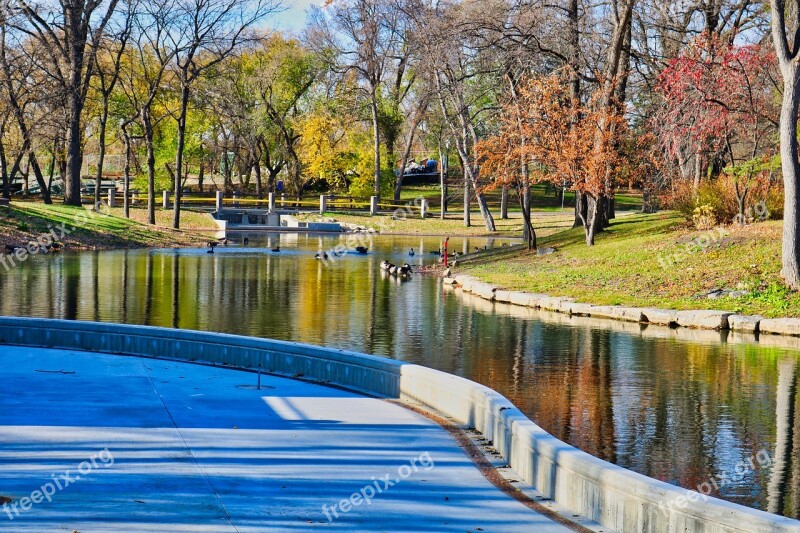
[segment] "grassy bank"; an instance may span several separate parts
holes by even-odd
[[[463,236],[483,236],[487,235],[520,238],[523,230],[523,221],[520,213],[510,213],[510,219],[502,220],[498,213],[494,213],[496,229],[493,233],[488,233],[478,210],[471,213],[471,226],[468,228],[464,226],[462,213],[450,214],[445,220],[441,220],[438,214],[423,220],[417,216],[397,220],[388,215],[371,216],[367,213],[352,213],[330,212],[323,216],[308,214],[300,215],[300,220],[315,221],[330,220],[372,228],[384,234]],[[554,212],[534,212],[533,217],[537,235],[550,235],[573,226],[574,216],[571,210]]]
[[[160,217],[156,226],[150,226],[144,223],[144,209],[134,209],[132,221],[121,217],[121,210],[112,210],[110,215],[92,212],[82,207],[75,207],[60,205],[48,205],[30,202],[17,202],[8,207],[0,207],[0,245],[22,246],[54,228],[65,248],[76,249],[127,248],[193,246],[202,245],[209,239],[191,229],[173,230],[168,227],[172,219],[165,215]],[[200,215],[184,213],[189,228],[199,229]],[[62,239],[61,234],[66,231]]]
[[[716,309],[769,316],[800,316],[800,294],[787,291],[780,280],[781,221],[764,222],[741,228],[734,226],[705,231],[690,228],[679,215],[670,212],[653,215],[632,215],[616,220],[610,229],[598,237],[596,246],[587,248],[581,228],[559,232],[540,238],[540,247],[556,247],[557,253],[540,257],[527,252],[507,250],[477,256],[460,264],[456,272],[470,274],[505,288],[572,297],[590,304],[641,306],[677,309]],[[748,295],[737,298],[708,299],[706,294],[715,289],[746,290]]]

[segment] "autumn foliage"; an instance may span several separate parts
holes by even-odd
[[[658,134],[665,153],[680,165],[687,166],[685,162],[695,159],[692,166],[696,182],[716,157],[735,165],[740,160],[752,159],[769,140],[777,125],[778,111],[776,101],[778,75],[774,53],[758,45],[735,45],[716,35],[705,35],[698,38],[679,56],[671,60],[658,79],[657,93],[663,101],[650,123]]]
[[[497,184],[517,186],[525,173],[531,182],[550,182],[558,186],[569,186],[573,190],[584,195],[596,204],[613,196],[615,186],[626,165],[621,149],[628,126],[615,105],[601,105],[599,95],[585,103],[573,101],[569,91],[567,72],[560,71],[548,76],[532,77],[522,84],[515,97],[504,105],[500,114],[500,125],[496,133],[480,142],[477,149],[481,162],[481,173]],[[592,227],[595,222],[591,208],[584,216],[588,242],[599,228]]]

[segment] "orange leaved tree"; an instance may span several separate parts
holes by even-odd
[[[569,74],[562,70],[547,76],[531,77],[522,84],[515,98],[501,108],[498,132],[480,143],[481,172],[492,179],[493,186],[508,185],[517,189],[519,197],[524,175],[532,182],[551,182],[559,186],[567,184],[587,200],[579,213],[585,231],[587,245],[593,245],[596,233],[602,230],[604,205],[612,198],[617,177],[625,164],[620,148],[628,127],[615,105],[602,105],[602,98],[596,97],[585,103],[575,102],[570,93]]]

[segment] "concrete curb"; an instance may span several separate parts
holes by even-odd
[[[551,296],[520,291],[508,291],[466,275],[458,275],[454,278],[446,278],[445,283],[487,300],[556,312],[572,316],[581,316],[660,325],[676,328],[680,327],[685,328],[792,336],[800,336],[800,318],[789,318],[767,319],[758,315],[739,315],[731,312],[715,310],[691,310],[681,311],[651,308],[641,308],[617,306],[599,306],[577,302],[572,298]]]
[[[267,372],[331,384],[376,396],[410,401],[482,433],[502,455],[514,471],[541,493],[567,509],[615,531],[628,532],[800,532],[800,522],[716,499],[655,480],[603,461],[564,443],[542,430],[499,393],[466,379],[428,368],[363,354],[286,342],[215,333],[136,326],[28,318],[0,317],[0,344],[115,353],[128,355],[201,362],[246,369],[262,369]]]

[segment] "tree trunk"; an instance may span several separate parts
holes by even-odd
[[[106,146],[106,133],[108,113],[108,103],[104,101],[102,113],[100,119],[100,124],[98,136],[99,146],[99,150],[94,197],[94,204],[96,208],[100,204],[101,190],[100,192],[101,187]]]
[[[263,197],[262,174],[260,165],[260,161],[255,152],[254,151],[253,156],[253,162],[255,174],[256,182],[256,195],[258,199],[264,198]]]
[[[4,143],[0,139],[0,173],[2,176],[2,194],[4,199],[10,199],[10,181],[8,171],[8,162],[6,154],[5,147]]]
[[[152,122],[150,118],[149,110],[145,110],[142,114],[144,128],[144,132],[146,148],[147,165],[148,185],[148,202],[147,206],[148,214],[148,223],[155,226],[155,165],[154,142],[154,134]]]
[[[468,174],[467,165],[466,160],[465,162],[462,157],[462,162],[464,177],[464,197],[463,201],[464,205],[464,213],[463,218],[464,224],[467,228],[471,226],[470,207],[470,182]]]
[[[66,175],[62,176],[64,180],[64,205],[82,206],[81,197],[81,177],[83,132],[81,126],[81,118],[83,107],[83,101],[78,92],[80,73],[74,73],[79,78],[74,81],[75,91],[70,92],[67,98],[68,102],[68,121],[66,147]]]
[[[575,212],[573,228],[584,226],[585,228],[585,223],[587,215],[587,195],[579,191],[575,191]]]
[[[531,229],[533,228],[532,219],[531,212],[532,214],[531,205],[531,188],[530,183],[527,179],[523,187],[523,201],[522,206],[523,212],[523,218],[527,213],[527,217],[530,221],[531,225]],[[528,228],[524,227],[523,233],[523,237],[526,241],[530,241],[532,236],[535,244],[536,236],[528,234]]]
[[[48,186],[44,179],[44,176],[38,163],[38,160],[33,150],[30,150],[29,155],[29,169],[33,170],[35,178],[40,189],[42,198],[45,204],[52,204],[50,193]]]
[[[592,247],[595,243],[595,238],[597,233],[602,230],[602,215],[603,203],[601,198],[596,199],[591,195],[587,194],[585,198],[587,215],[584,223],[586,240],[586,244]]]
[[[131,144],[129,134],[123,133],[124,139],[125,159],[123,175],[123,216],[126,218],[130,218],[130,162]]]
[[[200,193],[203,193],[204,183],[204,174],[205,166],[204,161],[201,161],[200,166],[198,173],[198,189]]]
[[[517,191],[518,201],[523,214],[524,226],[523,237],[527,244],[529,250],[537,249],[537,238],[530,214],[529,186],[525,185],[521,187],[517,187]]]
[[[173,229],[180,229],[180,219],[182,186],[180,178],[183,172],[183,160],[185,143],[186,121],[188,111],[189,95],[189,87],[187,83],[182,83],[181,92],[181,101],[178,122],[176,159],[174,196]],[[225,156],[227,160],[227,154]]]
[[[791,68],[793,72],[787,78],[784,84],[783,103],[780,121],[780,144],[785,193],[782,254],[782,275],[787,285],[794,290],[800,290],[800,195],[800,162],[798,158],[798,110],[800,106],[800,81],[797,74],[796,62]]]
[[[508,187],[505,185],[503,185],[501,195],[501,219],[506,220],[509,218],[508,213]]]
[[[378,110],[376,96],[373,91],[371,102],[371,107],[373,127],[374,171],[374,191],[376,195],[380,197],[381,177],[380,144],[380,135]]]
[[[479,193],[477,196],[477,200],[483,220],[484,220],[487,231],[492,232],[496,231],[495,223],[490,211],[488,205],[487,199],[483,193]]]

